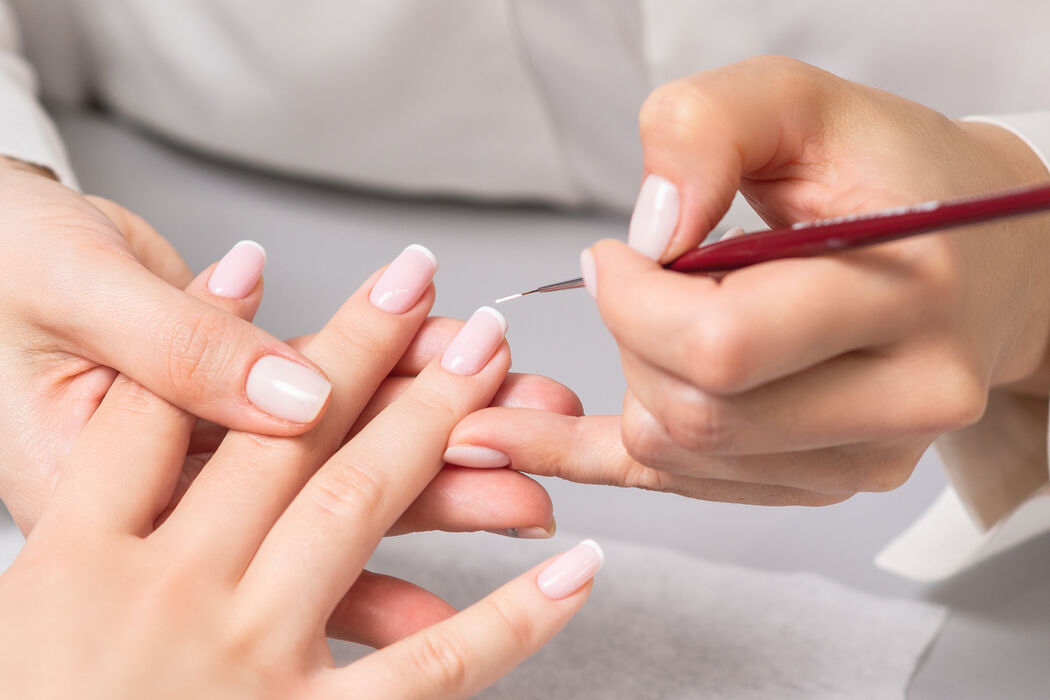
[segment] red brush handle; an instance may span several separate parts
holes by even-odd
[[[813,222],[743,235],[690,250],[666,266],[670,269],[683,272],[707,272],[728,271],[770,260],[794,257],[807,257],[875,244],[909,236],[1050,209],[1050,184],[1032,188],[944,202],[929,202],[911,207]]]

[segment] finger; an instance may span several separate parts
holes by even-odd
[[[986,403],[980,380],[934,347],[923,347],[904,352],[853,352],[740,394],[725,396],[705,393],[650,365],[625,350],[622,354],[624,371],[633,395],[665,430],[676,445],[699,455],[740,455],[809,450],[843,445],[935,436],[971,425],[981,417]]]
[[[621,437],[621,416],[591,416],[579,418],[526,409],[489,408],[471,415],[457,425],[449,440],[453,448],[480,448],[497,451],[508,456],[511,468],[532,474],[563,478],[574,482],[621,486],[675,493],[704,500],[746,503],[761,505],[825,505],[840,501],[852,494],[827,494],[789,487],[734,482],[721,479],[700,478],[671,473],[647,466],[628,453]],[[456,460],[446,453],[446,460],[453,464]]]
[[[503,340],[507,322],[494,310],[483,306],[467,322],[442,356],[424,370],[408,390],[329,459],[290,504],[264,540],[240,583],[248,609],[273,611],[276,624],[294,624],[310,635],[313,628],[300,614],[285,621],[281,603],[293,595],[315,606],[321,624],[343,593],[345,582],[351,580],[363,567],[377,543],[443,466],[441,456],[451,429],[463,416],[488,404],[506,374],[510,361],[509,350]]]
[[[362,571],[353,585],[336,607],[328,621],[326,634],[333,638],[367,645],[376,648],[381,648],[455,615],[456,609],[437,596],[423,588],[402,579],[366,571]]]
[[[558,382],[545,376],[516,373],[509,373],[489,405],[531,408],[549,410],[567,415],[582,415],[582,405],[574,392]],[[354,435],[405,391],[412,384],[412,378],[391,376],[383,382],[349,434]]]
[[[289,435],[302,433],[312,425],[326,404],[330,384],[305,357],[250,323],[191,296],[161,280],[131,257],[106,252],[90,261],[92,284],[69,297],[60,314],[44,319],[77,353],[117,369],[162,398],[193,414],[227,426],[266,434]],[[251,291],[231,284],[231,279],[264,263],[260,247],[248,243],[232,248],[223,267],[232,276],[216,275],[209,281],[216,295],[230,297],[244,296]]]
[[[358,692],[390,698],[461,698],[470,696],[496,681],[553,638],[584,603],[591,590],[593,577],[602,566],[604,555],[596,543],[588,540],[553,560],[547,561],[506,584],[485,598],[456,615],[343,668],[327,671],[317,676],[319,697],[342,697],[351,688]]]
[[[516,471],[505,469],[468,469],[451,466],[442,469],[388,531],[388,535],[435,530],[450,532],[471,532],[485,530],[505,536],[526,539],[543,539],[553,536],[556,526],[550,496],[539,483]]]
[[[886,282],[892,263],[865,252],[817,259],[776,261],[733,272],[720,281],[667,271],[617,241],[603,241],[591,248],[595,265],[598,308],[619,343],[649,362],[709,393],[728,394],[741,392],[855,349],[883,345],[901,338],[917,321],[916,305],[902,302],[908,286]],[[827,294],[827,290],[847,290],[848,297]]]
[[[333,381],[332,404],[319,424],[306,435],[296,438],[268,438],[246,433],[230,433],[158,534],[171,539],[170,547],[179,547],[180,543],[214,541],[217,546],[197,548],[201,566],[221,568],[238,580],[267,532],[318,467],[337,449],[344,436],[417,332],[435,299],[432,278],[436,268],[430,252],[411,245],[393,263],[376,273],[353,294],[305,350]],[[388,289],[413,290],[414,304],[408,309],[404,293],[397,295],[398,307],[377,305]]]
[[[122,374],[114,383],[83,431],[60,478],[57,508],[79,521],[130,532],[143,537],[151,531],[156,518],[172,497],[196,419]],[[223,261],[210,267],[188,286],[186,293],[214,306],[218,311],[249,320],[254,316],[262,297],[261,266],[238,266],[232,271],[223,265],[232,257],[229,253]],[[245,293],[230,297],[213,294],[209,283],[218,275],[224,275],[238,283]]]
[[[708,481],[732,493],[747,493],[747,485],[768,490],[779,498],[778,490],[788,489],[809,499],[813,494],[824,494],[836,497],[861,491],[886,491],[899,487],[908,477],[933,438],[904,438],[871,444],[842,445],[830,448],[800,451],[741,455],[706,455],[684,447],[672,440],[665,427],[653,418],[629,392],[624,405],[622,437],[627,452],[633,459],[665,474],[694,480],[692,485],[705,500],[725,500],[709,498]],[[825,504],[827,498],[819,496],[814,504]],[[745,495],[746,500],[752,501],[753,495]]]
[[[786,166],[806,157],[808,149],[816,149],[816,137],[832,130],[836,123],[830,117],[841,118],[842,107],[828,95],[838,81],[824,72],[789,59],[769,57],[746,61],[679,80],[656,89],[644,103],[639,117],[645,172],[657,177],[646,179],[630,226],[631,244],[652,258],[666,261],[699,244],[723,217],[744,177],[769,178],[780,174]]]

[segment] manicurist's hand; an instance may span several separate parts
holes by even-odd
[[[696,498],[767,504],[829,504],[861,491],[891,490],[906,480],[924,451],[938,435],[977,422],[993,387],[1047,394],[1047,337],[1050,330],[1050,226],[1045,215],[1000,222],[818,258],[773,261],[730,273],[719,279],[668,272],[658,266],[699,243],[723,216],[738,188],[772,227],[1032,184],[1049,178],[1045,167],[1021,140],[998,126],[953,121],[920,105],[787,59],[763,57],[680,80],[655,90],[640,113],[646,175],[630,229],[630,247],[614,241],[599,242],[580,257],[584,279],[619,347],[629,387],[622,417],[570,418],[537,411],[490,409],[471,416],[455,429],[450,444],[459,464],[507,464],[528,472],[682,493]]]
[[[583,604],[601,562],[601,550],[589,541],[515,579],[479,603],[454,616],[446,604],[406,582],[373,575],[361,570],[374,548],[440,471],[450,429],[465,415],[489,404],[500,389],[510,363],[501,316],[483,308],[461,327],[447,347],[371,419],[361,422],[377,391],[418,334],[435,295],[423,260],[418,259],[373,276],[302,350],[333,382],[329,408],[313,430],[301,437],[273,437],[230,431],[172,509],[195,419],[124,376],[118,377],[80,434],[58,474],[58,482],[21,554],[0,580],[0,694],[4,697],[281,697],[465,697],[494,681],[551,638]],[[345,668],[335,668],[325,640],[326,632],[386,647]],[[382,305],[385,293],[408,298],[403,309]],[[201,283],[216,274],[211,269],[188,288],[202,296]],[[224,308],[246,316],[236,301]]]
[[[328,396],[328,380],[299,350],[310,338],[282,343],[249,323],[261,298],[260,276],[266,255],[257,245],[243,241],[196,283],[197,290],[185,289],[193,276],[171,245],[144,221],[108,200],[80,196],[32,167],[0,158],[0,200],[4,204],[0,235],[6,251],[0,261],[0,371],[7,387],[0,401],[0,417],[5,428],[0,450],[0,495],[24,532],[31,530],[51,492],[59,467],[116,376],[115,367],[180,407],[216,422],[199,426],[190,445],[192,454],[211,452],[226,432],[218,424],[270,434],[293,435],[310,428]],[[550,501],[539,485],[506,471],[481,477],[451,468],[441,473],[394,529],[473,529],[485,527],[519,536],[547,536],[554,529]],[[378,389],[368,409],[373,414],[395,397],[459,329],[458,320],[430,318]],[[543,408],[578,416],[580,403],[570,391],[543,376],[509,375],[494,400],[494,405]],[[396,294],[381,303],[394,311],[405,301]],[[180,493],[201,461],[190,459]]]

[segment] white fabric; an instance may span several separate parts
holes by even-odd
[[[775,572],[707,562],[665,549],[605,539],[606,565],[597,577],[590,600],[562,632],[539,653],[479,697],[489,700],[571,698],[576,700],[705,698],[772,699],[902,698],[921,657],[944,621],[944,609],[926,603],[877,597],[810,574]],[[518,574],[575,543],[578,539],[562,532],[554,541],[509,541],[495,536],[429,533],[385,540],[368,566],[374,571],[400,576],[440,594],[461,609]],[[336,642],[333,647],[339,661],[348,661],[365,651],[363,647]]]
[[[306,5],[272,0],[105,0],[15,0],[31,61],[39,68],[45,93],[56,100],[76,101],[92,95],[121,115],[163,135],[209,153],[296,175],[401,192],[628,208],[634,199],[641,167],[634,116],[647,91],[667,80],[759,53],[782,53],[916,100],[952,116],[983,111],[1019,116],[986,118],[1013,130],[1045,157],[1050,150],[1045,28],[1050,25],[1050,4],[1042,0],[953,0],[844,3],[839,0],[575,0],[355,0],[317,0]],[[49,167],[70,185],[76,184],[53,128],[33,100],[33,77],[19,54],[16,28],[5,0],[0,0],[0,153]],[[749,226],[754,214],[737,206],[725,223]],[[941,538],[941,546],[968,552],[969,539]]]

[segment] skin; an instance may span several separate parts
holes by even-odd
[[[993,389],[1047,397],[1049,385],[1050,294],[1048,217],[1044,215],[998,222],[831,256],[764,263],[715,278],[671,273],[615,240],[594,245],[598,310],[618,342],[628,387],[622,416],[568,418],[539,411],[492,408],[468,417],[453,433],[450,445],[478,444],[505,452],[515,469],[579,481],[670,491],[701,499],[773,505],[826,505],[860,492],[894,489],[909,477],[923,451],[940,435],[978,422]],[[764,56],[661,86],[645,101],[640,119],[646,170],[674,182],[681,196],[680,216],[664,262],[700,243],[725,213],[738,188],[771,227],[1045,182],[1049,174],[1033,152],[1011,133],[990,125],[956,122],[918,104],[835,76],[790,59]]]
[[[50,496],[60,467],[118,373],[123,372],[172,403],[204,419],[190,445],[191,456],[214,451],[227,425],[266,434],[295,435],[312,426],[284,424],[258,411],[242,397],[244,374],[261,347],[317,368],[301,351],[311,337],[282,343],[249,323],[263,295],[261,285],[236,307],[200,288],[196,294],[184,290],[193,276],[173,247],[142,219],[109,200],[79,194],[54,181],[45,170],[0,157],[0,203],[5,213],[0,232],[5,252],[0,277],[0,374],[5,380],[0,415],[8,429],[0,449],[0,496],[25,534],[32,529]],[[441,473],[395,528],[395,533],[418,529],[465,530],[550,527],[553,517],[550,499],[540,485],[508,470],[487,476],[451,470]],[[379,388],[367,411],[373,416],[399,393],[459,329],[460,321],[435,317],[424,322],[403,356]],[[517,374],[507,377],[492,405],[532,407],[580,415],[579,401],[570,390],[544,377]],[[165,341],[185,335],[164,330],[179,327],[199,330],[191,342]],[[189,460],[179,495],[202,462],[197,456]],[[464,508],[472,501],[484,502],[488,509]]]
[[[490,684],[548,641],[586,601],[590,582],[559,601],[546,598],[536,586],[537,567],[455,616],[418,614],[407,627],[386,631],[388,646],[344,668],[336,668],[325,640],[326,629],[351,626],[362,605],[347,604],[351,584],[365,600],[382,580],[361,571],[376,545],[443,467],[441,458],[450,430],[461,417],[490,403],[504,381],[511,359],[505,341],[475,376],[461,376],[445,371],[435,359],[385,408],[347,440],[346,435],[421,328],[435,296],[432,287],[407,314],[386,314],[366,300],[376,273],[303,350],[333,381],[333,395],[326,416],[304,437],[275,437],[230,431],[175,507],[170,509],[196,419],[122,375],[117,377],[73,444],[51,496],[17,560],[0,578],[0,696],[46,698],[327,697],[465,698]],[[223,302],[228,310],[245,316],[256,300]],[[203,297],[206,272],[188,291]],[[48,649],[47,654],[26,654],[25,649]]]

